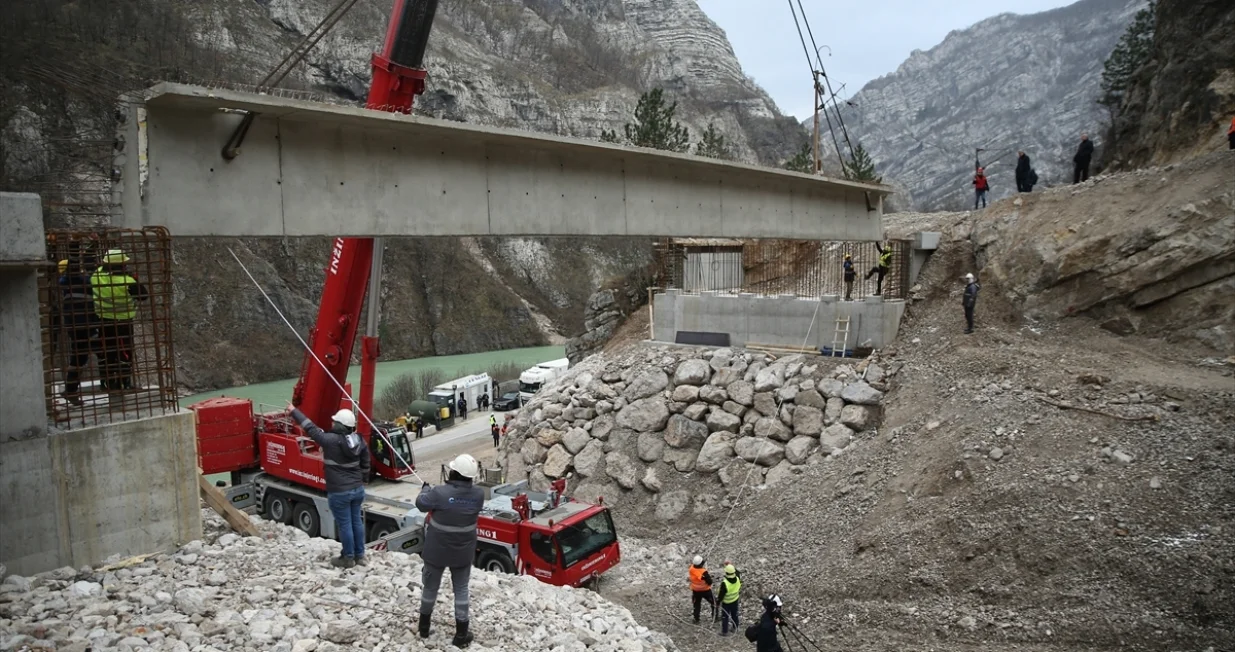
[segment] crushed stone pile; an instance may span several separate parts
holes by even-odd
[[[833,460],[876,434],[882,416],[881,403],[901,363],[881,364],[877,357],[858,361],[807,355],[774,356],[760,352],[647,343],[618,352],[593,355],[539,393],[518,415],[499,455],[509,480],[527,478],[532,489],[545,490],[553,478],[569,477],[568,491],[585,500],[608,499],[648,504],[658,520],[669,523],[690,515],[710,516],[731,506],[744,487],[781,485],[801,476],[805,468]]]
[[[64,568],[33,577],[7,576],[0,584],[0,650],[54,650],[61,652],[152,650],[186,652],[263,651],[294,652],[453,650],[453,596],[448,579],[443,584],[435,610],[432,635],[423,642],[416,635],[415,615],[420,602],[420,556],[386,552],[372,553],[369,566],[343,570],[330,567],[326,561],[338,552],[338,542],[309,537],[295,528],[254,519],[266,537],[249,539],[226,531],[222,520],[209,510],[202,510],[207,529],[216,535],[186,544],[176,552],[129,560],[93,569]],[[471,624],[477,640],[467,649],[482,652],[541,650],[556,652],[669,652],[677,649],[667,636],[638,625],[627,610],[586,589],[551,587],[530,577],[494,574],[473,568],[471,579]]]

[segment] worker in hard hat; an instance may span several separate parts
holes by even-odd
[[[452,644],[463,648],[472,642],[473,636],[469,631],[469,597],[468,584],[477,546],[477,522],[484,503],[484,491],[473,483],[479,472],[479,464],[471,455],[461,454],[448,464],[449,473],[445,484],[432,487],[426,482],[416,500],[416,507],[427,514],[425,526],[425,541],[422,553],[422,593],[419,612],[418,633],[421,638],[429,637],[431,617],[444,570],[449,568],[454,592],[454,609],[456,629]]]
[[[150,293],[129,273],[127,266],[131,259],[120,249],[111,249],[103,256],[100,266],[89,279],[95,313],[99,321],[101,346],[104,359],[102,374],[102,384],[104,389],[111,392],[133,389],[133,322],[137,312],[137,302],[145,301]]]
[[[745,633],[747,639],[756,644],[756,652],[783,652],[778,636],[778,628],[784,623],[782,614],[783,602],[779,595],[773,594],[761,599],[764,610],[758,623],[752,624]]]
[[[365,554],[365,522],[361,510],[365,497],[364,485],[371,469],[370,452],[362,436],[355,431],[356,423],[355,413],[348,409],[340,409],[333,415],[330,431],[324,431],[292,404],[287,406],[292,417],[308,436],[321,447],[324,464],[324,472],[328,506],[335,521],[338,537],[342,546],[340,556],[330,561],[334,567],[351,568],[357,565],[367,565]]]
[[[974,331],[974,312],[980,287],[972,273],[968,273],[962,278],[966,285],[962,299],[962,305],[967,326],[964,334],[972,334]]]
[[[713,580],[706,568],[704,558],[700,555],[695,555],[688,571],[690,588],[692,592],[693,620],[695,624],[700,624],[700,615],[702,602],[706,600],[710,606],[714,621],[717,605],[712,591]]]
[[[879,255],[876,265],[870,269],[865,278],[867,281],[873,276],[877,275],[877,282],[876,295],[882,296],[882,284],[886,275],[889,273],[891,263],[893,256],[893,250],[890,241],[885,241],[881,246],[879,242],[874,243]]]
[[[720,603],[722,626],[721,636],[728,636],[737,631],[739,623],[741,579],[736,567],[731,562],[725,562],[724,569],[724,576],[720,584],[717,599]]]
[[[88,367],[93,346],[100,324],[95,312],[90,280],[80,261],[61,260],[58,266],[60,273],[57,283],[60,291],[58,318],[67,336],[69,351],[63,398],[73,405],[82,405],[80,393],[80,379],[82,371]]]
[[[844,301],[852,301],[852,292],[853,284],[856,278],[856,272],[851,253],[844,254],[843,269],[843,276],[845,291]]]

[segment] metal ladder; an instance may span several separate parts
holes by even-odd
[[[835,326],[834,337],[832,344],[831,353],[831,357],[844,357],[850,330],[850,317],[846,315],[837,317]]]

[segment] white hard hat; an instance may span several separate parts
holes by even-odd
[[[479,465],[475,458],[468,454],[461,454],[449,463],[448,468],[458,473],[462,476],[469,479],[474,479],[477,475],[479,471]]]
[[[351,428],[355,428],[356,424],[356,418],[354,413],[348,409],[341,409],[332,416],[332,420],[345,426]]]
[[[696,566],[702,566],[704,561],[703,557],[700,555],[695,555],[691,563]]]
[[[966,280],[971,281],[975,278],[973,274],[971,273],[967,273],[963,278]]]

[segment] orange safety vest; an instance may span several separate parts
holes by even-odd
[[[703,577],[707,569],[698,567],[692,565],[689,570],[690,586],[692,591],[711,591],[711,586],[705,582]]]

